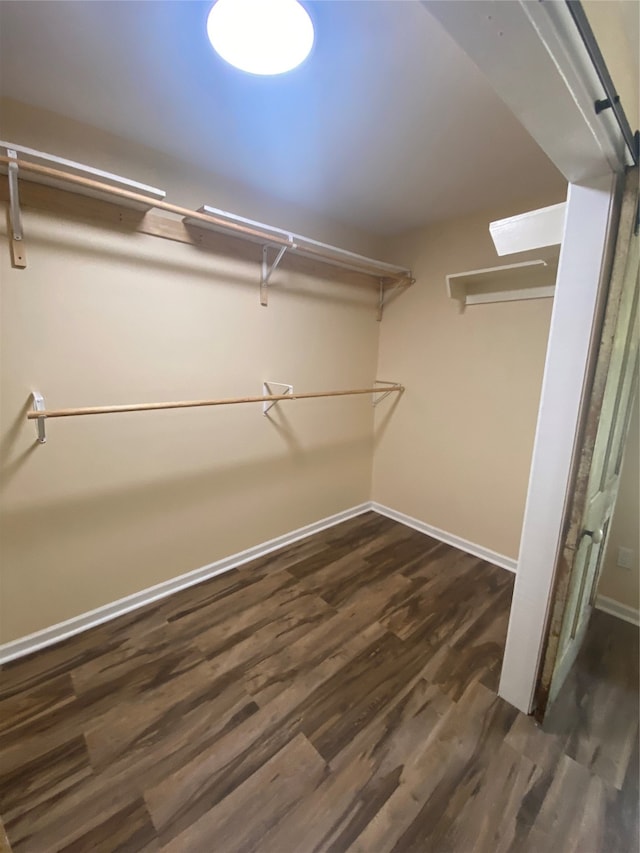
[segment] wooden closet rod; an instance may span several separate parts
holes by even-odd
[[[382,387],[366,388],[332,391],[253,396],[245,397],[152,403],[146,403],[126,405],[104,406],[31,411],[27,413],[27,419],[57,418],[101,414],[168,409],[202,407],[262,402],[273,402],[303,399],[371,394],[381,393],[385,395],[392,392],[402,392],[405,387],[399,384],[386,384]]]
[[[163,200],[154,199],[136,192],[50,167],[30,162],[21,158],[10,158],[0,154],[0,163],[8,166],[13,163],[21,170],[43,176],[43,177],[84,187],[90,190],[141,204],[214,226],[242,237],[262,242],[266,245],[285,247],[294,252],[298,249],[306,255],[358,272],[399,282],[404,281],[412,283],[410,271],[365,258],[360,261],[352,261],[340,258],[341,249],[336,248],[335,253],[329,252],[311,243],[304,242],[298,246],[292,238],[228,219],[182,207]]]

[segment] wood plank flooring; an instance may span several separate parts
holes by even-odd
[[[0,677],[0,810],[13,853],[175,851],[179,853],[513,853],[624,853],[638,848],[637,629],[596,613],[593,636],[543,729],[496,697],[513,583],[510,574],[376,514],[368,513],[3,668]],[[622,624],[624,653],[613,642]]]

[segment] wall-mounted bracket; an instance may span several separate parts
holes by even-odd
[[[403,281],[390,281],[383,278],[379,280],[379,292],[377,314],[377,319],[379,323],[382,321],[385,305],[398,295],[402,290],[416,282],[413,278]]]
[[[392,386],[387,390],[381,388],[379,394],[373,396],[372,401],[373,407],[376,407],[379,403],[396,390],[398,389],[399,383],[379,380],[375,380],[375,385]],[[404,392],[404,387],[400,389]]]
[[[266,307],[268,304],[268,284],[271,276],[278,266],[288,247],[286,246],[277,247],[279,250],[275,259],[270,267],[268,263],[268,253],[269,245],[262,246],[262,259],[260,285],[260,301],[261,305]]]
[[[37,440],[40,443],[46,443],[46,438],[45,425],[46,417],[45,416],[36,418]],[[32,407],[35,412],[40,412],[45,411],[46,408],[43,396],[37,392],[32,392]]]
[[[263,384],[263,396],[273,395],[274,391],[272,390],[273,386],[277,386],[278,388],[285,389],[277,393],[279,395],[288,395],[293,394],[293,385],[284,383],[269,381],[265,381]],[[263,414],[266,415],[272,407],[276,405],[278,401],[276,400],[272,402],[263,401]]]
[[[26,256],[24,244],[18,181],[18,167],[17,160],[17,150],[7,148],[7,155],[10,161],[8,165],[9,211],[9,235],[12,264],[14,268],[26,268]]]
[[[377,318],[378,322],[381,322],[383,316],[383,312],[385,301],[385,286],[384,279],[380,279],[379,282],[378,307],[377,312]]]

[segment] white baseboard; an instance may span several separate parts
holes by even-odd
[[[640,611],[627,605],[622,604],[606,596],[598,595],[595,602],[595,607],[600,610],[637,626],[640,626]]]
[[[25,656],[92,628],[184,589],[240,566],[313,534],[371,510],[371,502],[366,502],[295,530],[253,547],[169,580],[39,631],[0,646],[0,664]]]
[[[47,628],[0,646],[0,664],[25,656],[159,600],[172,594],[240,566],[327,528],[372,510],[466,552],[513,572],[516,570],[516,561],[439,529],[375,502],[369,501],[282,535],[266,542],[171,579]]]
[[[441,530],[426,523],[373,501],[370,508],[379,513],[440,541],[507,570],[515,573],[517,569],[517,561],[513,559],[476,544],[450,533]]]

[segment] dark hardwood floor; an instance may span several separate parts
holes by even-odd
[[[316,851],[379,853],[629,853],[638,843],[637,629],[596,613],[592,636],[543,730],[496,696],[513,580],[509,573],[375,514],[371,512],[3,668],[0,698],[0,811],[14,853],[66,851],[176,851],[180,853],[312,853]],[[621,625],[624,647],[615,646]]]

